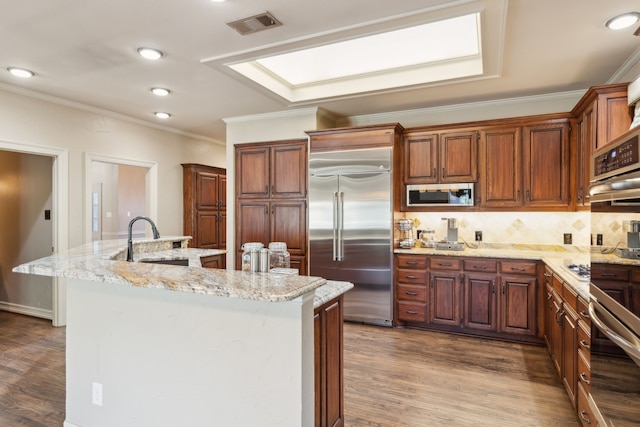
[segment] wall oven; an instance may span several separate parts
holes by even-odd
[[[592,321],[589,401],[596,422],[591,421],[592,425],[615,427],[640,426],[640,151],[639,130],[629,132],[595,152],[591,160],[591,232],[597,236],[592,242],[598,244],[592,248],[589,312]]]

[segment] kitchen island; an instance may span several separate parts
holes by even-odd
[[[15,272],[67,278],[66,411],[65,427],[87,426],[260,425],[279,426],[308,426],[314,423],[314,309],[351,288],[350,283],[332,282],[316,277],[255,273],[199,268],[198,257],[214,255],[213,250],[188,249],[187,238],[180,236],[134,242],[134,261],[152,261],[172,259],[189,259],[189,267],[140,262],[126,262],[126,240],[97,242],[16,267]]]

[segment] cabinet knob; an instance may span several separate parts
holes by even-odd
[[[590,380],[587,379],[587,377],[586,372],[581,372],[583,373],[580,373],[579,377],[582,382],[588,385],[590,384]]]
[[[590,420],[587,415],[588,415],[587,411],[583,410],[581,411],[580,412],[580,418],[587,424],[591,424]]]
[[[586,340],[581,340],[580,343],[581,346],[586,349],[590,349],[590,345],[588,344]]]

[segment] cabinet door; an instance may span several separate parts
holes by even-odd
[[[553,124],[543,124],[523,127],[524,142],[524,151],[523,155],[524,167],[524,204],[528,206],[565,207],[569,206],[569,137],[569,126],[568,122]]]
[[[218,248],[226,248],[226,238],[227,216],[225,210],[219,210],[217,216],[217,220],[218,220],[217,224],[218,244]]]
[[[219,175],[205,172],[198,171],[196,174],[196,193],[197,191],[196,205],[197,209],[218,209],[219,201]]]
[[[344,424],[343,393],[343,350],[342,346],[343,338],[343,319],[342,298],[339,301],[324,309],[324,320],[323,324],[325,331],[326,389],[326,412],[327,426],[340,426]]]
[[[236,245],[239,251],[238,260],[242,250],[241,248],[244,243],[251,242],[260,242],[266,245],[269,243],[269,234],[270,230],[269,223],[269,201],[238,200],[236,216]],[[241,262],[237,261],[237,269],[241,268]]]
[[[224,269],[226,264],[225,255],[212,255],[214,256],[201,257],[201,265],[203,268]]]
[[[629,130],[632,117],[628,103],[627,93],[626,89],[618,91],[599,94],[597,102],[597,134],[596,149],[601,147],[607,144],[622,134]]]
[[[258,147],[236,147],[236,193],[238,198],[268,198],[270,189],[269,174],[269,156],[270,150],[268,146],[262,146]]]
[[[302,198],[306,197],[307,187],[307,148],[306,143],[288,143],[271,147],[271,165],[270,194],[272,198]]]
[[[589,206],[589,198],[588,189],[590,184],[591,174],[591,155],[595,148],[596,142],[596,129],[595,106],[595,101],[582,112],[578,118],[576,125],[576,136],[577,140],[576,149],[576,162],[578,174],[576,175],[577,183],[576,193],[578,206]]]
[[[314,408],[315,418],[314,427],[322,427],[326,425],[325,415],[323,410],[326,406],[326,397],[325,388],[326,376],[324,367],[326,363],[324,355],[324,329],[322,326],[322,316],[320,311],[316,311],[314,315]]]
[[[551,327],[551,356],[554,367],[560,377],[562,373],[562,353],[563,349],[562,340],[562,331],[561,320],[563,304],[561,299],[556,293],[552,291],[551,309],[553,317]]]
[[[464,322],[464,326],[469,328],[493,331],[497,330],[497,307],[496,288],[497,276],[493,275],[484,275],[476,273],[465,273],[464,298],[463,314]]]
[[[554,313],[553,302],[553,290],[552,286],[549,282],[545,280],[545,287],[544,314],[544,337],[545,343],[550,354],[553,354],[552,348],[553,342],[552,332],[553,334]],[[545,271],[545,279],[547,273]]]
[[[481,150],[480,159],[483,175],[480,190],[480,204],[484,206],[497,207],[513,207],[522,205],[521,184],[520,139],[521,128],[517,127],[512,128],[490,129],[482,131],[480,144]]]
[[[219,203],[218,204],[218,208],[223,210],[226,209],[227,203],[227,180],[226,175],[219,175],[218,196]]]
[[[219,224],[219,218],[218,211],[209,211],[205,210],[197,212],[196,217],[197,225],[195,231],[197,236],[193,236],[198,243],[198,247],[201,248],[211,249],[220,247]]]
[[[508,333],[524,335],[535,335],[535,320],[536,306],[535,302],[536,278],[525,276],[519,277],[511,276],[502,277],[500,305],[501,319],[500,330]]]
[[[270,242],[285,242],[288,250],[290,254],[301,255],[306,253],[307,239],[306,229],[307,227],[306,201],[302,200],[284,200],[280,201],[272,201],[270,205]]]
[[[461,325],[460,306],[461,302],[460,287],[460,274],[456,272],[448,272],[432,271],[430,274],[430,299],[429,322],[433,324],[457,326]]]
[[[440,182],[477,182],[477,150],[478,132],[474,130],[472,131],[444,133],[440,135]]]
[[[420,134],[404,137],[404,180],[406,184],[415,184],[434,183],[438,182],[437,159],[438,161],[438,134],[434,133],[428,134]]]
[[[576,406],[576,395],[578,379],[577,374],[577,361],[578,352],[577,329],[577,315],[569,305],[564,303],[562,319],[562,340],[563,344],[562,357],[562,381],[567,392],[574,407]]]

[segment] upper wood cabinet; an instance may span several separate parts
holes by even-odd
[[[226,245],[226,169],[197,164],[183,164],[183,192],[184,196],[183,207],[183,233],[192,237],[190,247],[213,249],[225,249]]]
[[[284,141],[276,143],[236,145],[236,170],[241,172],[241,176],[236,177],[237,198],[306,198],[307,186],[307,140],[296,140],[294,141]]]
[[[589,89],[577,104],[572,111],[576,121],[574,161],[576,165],[576,172],[574,176],[577,208],[589,208],[589,203],[588,189],[591,177],[591,156],[594,151],[604,146],[619,136],[628,131],[633,117],[633,110],[628,106],[627,93],[627,83],[596,86]]]
[[[438,132],[413,130],[404,134],[404,183],[409,184],[444,183],[477,182],[477,141],[479,134],[477,130],[447,131]]]
[[[570,155],[569,118],[525,124],[521,126],[487,128],[480,131],[480,182],[477,200],[478,205],[483,207],[512,208],[518,207],[567,210],[570,206]]]

